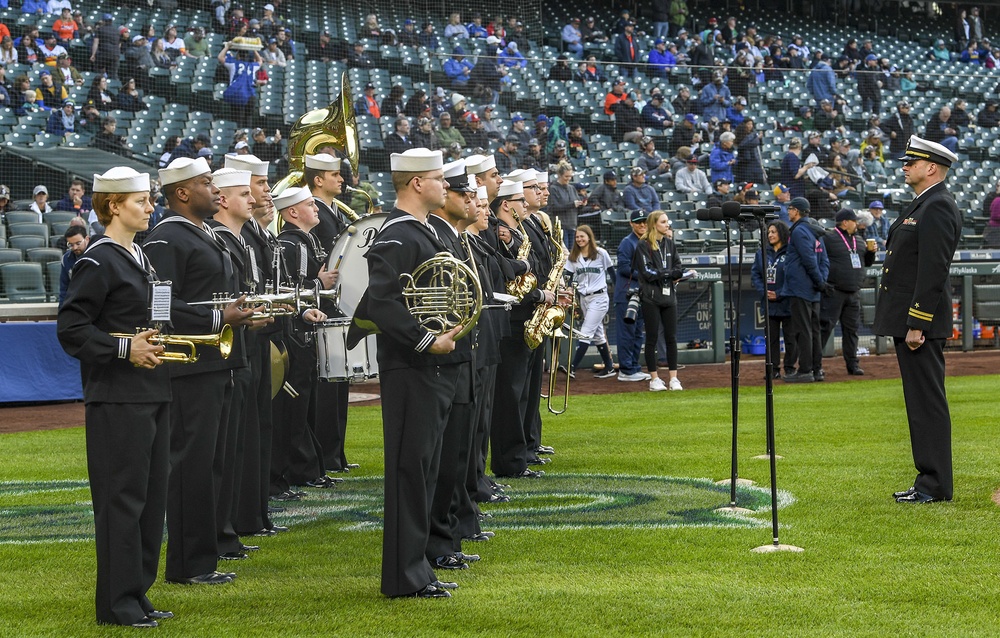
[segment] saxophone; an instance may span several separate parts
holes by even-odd
[[[542,302],[537,306],[531,318],[525,322],[524,340],[530,349],[535,349],[541,344],[545,337],[550,336],[557,329],[562,327],[566,318],[566,309],[556,303],[551,304]],[[548,275],[545,290],[558,294],[558,286],[562,282],[563,272],[569,256],[569,251],[554,237],[562,237],[561,220],[555,219],[553,232],[547,233],[549,239],[553,244],[558,255]]]
[[[519,275],[513,280],[507,282],[506,289],[508,294],[515,297],[520,301],[533,289],[537,286],[537,279],[533,272],[526,272],[525,274]],[[527,233],[525,230],[520,218],[516,212],[511,211],[513,218],[518,224],[523,240],[516,257],[517,260],[527,260],[529,256],[531,248],[531,243]]]

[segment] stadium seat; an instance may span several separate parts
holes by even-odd
[[[15,210],[13,211],[9,211],[4,214],[8,225],[23,223],[38,223],[38,214],[34,212],[21,210]]]
[[[4,294],[9,301],[16,303],[41,303],[47,301],[47,294],[44,282],[42,264],[23,262],[21,263],[8,263],[0,265],[0,275],[2,275]]]
[[[27,261],[32,262],[45,264],[54,261],[60,262],[64,252],[58,248],[44,247],[42,248],[32,248],[26,250]]]
[[[59,288],[62,269],[62,265],[61,261],[51,261],[44,264],[46,279],[46,287],[50,302],[58,301]]]
[[[23,259],[22,251],[14,248],[0,248],[0,264],[9,263],[20,263]]]
[[[14,248],[20,250],[23,257],[25,250],[33,248],[41,248],[47,246],[47,241],[44,237],[33,235],[19,235],[17,236],[12,236],[8,238],[8,244],[10,248]]]

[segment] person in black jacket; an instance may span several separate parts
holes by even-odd
[[[673,241],[670,220],[664,211],[654,211],[648,218],[646,233],[639,242],[633,260],[633,269],[639,273],[641,306],[646,330],[645,357],[646,367],[651,377],[649,391],[684,390],[677,376],[678,365],[677,348],[677,305],[675,283],[683,277],[683,270],[680,259]],[[665,338],[669,384],[665,384],[658,374],[656,345],[661,324]]]
[[[985,128],[993,128],[1000,125],[1000,113],[997,108],[997,101],[993,100],[987,100],[986,104],[977,116],[977,126]]]
[[[635,106],[636,94],[629,91],[622,100],[613,104],[611,108],[615,116],[615,134],[617,141],[635,142],[643,137],[643,131],[640,112]]]
[[[911,104],[905,100],[901,100],[897,105],[897,112],[884,120],[882,128],[888,135],[890,139],[889,146],[890,152],[895,156],[904,152],[906,148],[909,139],[916,129],[912,118],[910,114]]]
[[[874,239],[869,243],[856,235],[858,225],[856,212],[848,208],[843,208],[836,215],[837,227],[827,232],[823,239],[830,264],[826,285],[821,303],[820,318],[821,332],[820,343],[825,346],[839,320],[841,326],[843,355],[849,374],[861,376],[865,373],[859,366],[857,354],[861,307],[859,291],[865,274],[864,268],[873,265],[876,253]]]
[[[148,341],[158,332],[150,328],[132,336],[136,326],[151,325],[148,307],[151,282],[157,281],[157,273],[133,239],[136,233],[146,229],[153,208],[149,198],[149,176],[125,167],[117,167],[94,177],[95,212],[106,229],[104,236],[96,236],[73,270],[67,297],[59,311],[57,326],[59,340],[66,352],[80,360],[86,411],[86,444],[88,473],[94,510],[97,563],[96,614],[98,623],[155,628],[157,619],[173,617],[171,612],[156,610],[146,594],[155,581],[162,540],[167,494],[171,384],[166,368],[160,366],[164,347]]]
[[[446,247],[427,223],[428,213],[443,206],[446,194],[441,151],[413,149],[390,157],[393,185],[398,199],[368,251],[369,285],[356,310],[348,346],[361,340],[363,333],[377,326],[381,388],[385,395],[394,398],[383,407],[382,417],[385,442],[385,498],[381,590],[388,597],[413,596],[427,598],[450,598],[449,588],[457,585],[440,582],[425,554],[428,545],[430,508],[439,468],[443,436],[452,405],[472,396],[471,362],[473,354],[468,340],[456,341],[461,325],[437,334],[428,330],[411,314],[405,302],[400,273],[413,273],[418,267]]]
[[[865,59],[863,68],[857,71],[857,88],[862,104],[863,111],[875,114],[880,113],[882,94],[882,84],[881,79],[883,75],[878,66],[878,60],[876,54],[868,54]]]
[[[952,333],[952,291],[949,278],[951,262],[961,235],[962,215],[944,183],[951,165],[959,158],[939,144],[912,136],[902,161],[905,180],[917,195],[891,226],[873,327],[874,334],[893,337],[900,370],[914,461],[918,474],[911,488],[893,494],[899,503],[925,503],[951,499],[953,495],[953,478],[951,454],[951,418],[945,390],[944,342]]]
[[[756,253],[751,273],[752,284],[762,297],[767,296],[770,343],[769,341],[773,378],[780,378],[781,374],[780,338],[783,330],[785,338],[784,374],[793,374],[796,357],[795,343],[788,335],[790,315],[789,299],[779,296],[784,277],[785,252],[790,236],[789,228],[783,221],[777,220],[768,223],[766,254],[766,264],[762,261],[760,251]]]
[[[232,353],[226,359],[214,348],[199,348],[199,361],[170,368],[173,395],[170,418],[170,473],[168,483],[167,514],[168,541],[165,577],[168,582],[188,584],[221,584],[231,582],[236,575],[216,571],[221,552],[218,545],[217,510],[220,489],[215,476],[221,476],[228,434],[226,424],[231,401],[233,370],[246,366],[241,333],[234,331]],[[190,303],[212,299],[213,294],[239,295],[239,284],[229,248],[204,222],[219,209],[219,191],[212,183],[210,168],[204,159],[179,158],[158,173],[170,210],[147,236],[144,248],[162,281],[172,281],[172,324],[179,334],[216,334],[228,323],[232,326],[251,325],[252,310],[240,309],[242,298],[221,310]]]

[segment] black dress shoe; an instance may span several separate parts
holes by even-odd
[[[273,525],[270,529],[278,533],[282,532],[286,532],[289,530],[289,526]]]
[[[431,584],[435,587],[439,589],[455,589],[459,588],[459,583],[436,580]]]
[[[306,482],[305,485],[309,487],[321,489],[330,489],[336,487],[336,483],[329,479],[325,476],[322,476],[315,479]]]
[[[469,569],[469,565],[463,562],[455,555],[446,555],[435,558],[433,562],[433,567],[437,569],[458,570],[462,570]]]
[[[914,503],[921,504],[945,501],[950,500],[945,498],[937,497],[917,491],[912,492],[914,493],[896,498],[896,502],[901,503]]]
[[[908,496],[916,492],[915,487],[911,487],[902,491],[898,491],[893,493],[893,498],[896,499],[903,497]]]
[[[847,370],[849,375],[860,376],[864,376],[865,374],[864,370],[858,367],[853,368]]]
[[[455,552],[458,559],[469,563],[481,561],[481,557],[476,554],[466,554],[462,552]]]
[[[478,533],[471,536],[465,537],[461,540],[467,541],[476,542],[484,542],[489,541],[491,537],[487,536],[482,533]]]
[[[270,497],[270,500],[280,502],[286,502],[297,501],[301,500],[301,495],[300,495],[289,490],[287,490],[281,493]]]
[[[282,507],[273,506],[269,505],[267,509],[268,514],[272,514],[279,513],[286,511],[286,508]]]
[[[451,593],[445,588],[439,588],[433,584],[429,584],[422,589],[406,596],[410,597],[425,598],[451,598]]]
[[[216,572],[216,573],[229,578],[234,581],[237,577],[237,574],[232,572]]]
[[[542,465],[550,463],[551,459],[535,456],[528,458],[527,463],[529,465]]]
[[[158,623],[153,619],[147,616],[142,619],[134,623],[131,623],[130,627],[137,628],[154,628],[158,626]]]
[[[147,617],[156,620],[166,619],[170,619],[174,617],[173,613],[169,611],[152,610],[152,611],[147,612]]]
[[[244,560],[250,557],[248,554],[241,551],[234,551],[232,552],[227,552],[219,555],[220,560]]]
[[[214,571],[208,573],[188,578],[174,579],[166,579],[166,582],[176,584],[199,585],[209,585],[226,584],[232,582],[233,578],[226,574]]]
[[[797,372],[785,375],[783,380],[787,383],[811,383],[815,381],[813,373],[804,373]]]
[[[276,536],[278,532],[276,530],[264,528],[256,532],[251,536],[258,537],[267,537]]]
[[[348,463],[346,467],[348,470],[353,469],[357,469],[361,466],[360,465],[356,463]]]
[[[507,495],[503,494],[493,493],[486,502],[493,503],[509,502],[512,499]]]
[[[538,471],[527,469],[513,475],[504,475],[505,478],[539,478],[544,475],[544,471],[538,470]]]
[[[825,373],[823,369],[820,369],[814,372],[813,377],[815,382],[821,382],[825,381]]]
[[[541,455],[542,454],[555,454],[554,448],[550,446],[540,445],[536,449],[536,453]]]
[[[336,484],[339,484],[345,482],[345,479],[340,477],[326,476],[325,475],[325,479]]]
[[[253,545],[249,545],[241,544],[240,551],[247,552],[258,551],[260,548],[260,546]]]

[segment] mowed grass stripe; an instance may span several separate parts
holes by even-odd
[[[507,529],[490,542],[466,545],[484,558],[469,571],[441,573],[462,585],[449,601],[387,600],[378,594],[381,535],[379,531],[349,531],[329,520],[303,524],[276,538],[260,539],[262,550],[243,563],[227,563],[240,577],[231,586],[203,588],[154,585],[151,600],[178,614],[155,631],[173,636],[367,636],[371,635],[626,636],[804,636],[994,636],[998,626],[1000,514],[989,498],[999,484],[994,397],[998,376],[948,379],[955,429],[956,500],[949,504],[902,507],[888,497],[914,478],[899,381],[858,381],[775,388],[779,487],[796,500],[781,510],[781,541],[805,547],[805,554],[755,555],[749,549],[770,542],[770,528],[713,528]],[[568,414],[545,418],[544,439],[558,450],[546,470],[556,475],[623,474],[721,479],[729,477],[729,390],[687,390],[682,393],[572,397]],[[100,628],[93,623],[93,545],[79,542],[0,546],[0,636],[131,636],[135,631]],[[82,428],[3,435],[0,481],[78,480],[86,477]],[[741,394],[740,475],[767,486],[768,462],[749,458],[764,451],[763,388],[745,388]],[[377,408],[351,409],[349,457],[363,466],[353,477],[382,475],[380,414]],[[38,495],[40,504],[78,502],[86,491]],[[0,491],[0,508],[32,502]]]

